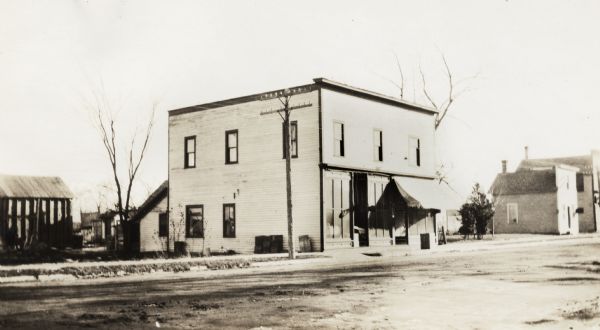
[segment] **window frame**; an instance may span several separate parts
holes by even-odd
[[[169,225],[168,212],[161,212],[160,214],[159,212],[158,227],[158,237],[160,238],[164,237],[168,237],[169,233]],[[161,224],[161,221],[165,221],[166,219],[166,224]]]
[[[239,134],[238,129],[232,129],[234,130],[229,130],[225,131],[225,164],[237,164],[239,161]],[[235,134],[236,138],[236,146],[234,147],[230,147],[229,144],[229,138],[228,138],[230,134]],[[230,149],[232,149],[235,148],[235,161],[231,161],[230,156]]]
[[[409,165],[415,167],[421,167],[421,151],[420,138],[415,136],[409,136],[408,146],[409,152],[409,158],[408,156]],[[416,140],[416,148],[413,148],[412,143],[413,140]]]
[[[373,130],[373,157],[374,161],[379,162],[383,162],[383,132],[381,129],[375,128]],[[376,138],[376,133],[379,133],[377,137]]]
[[[204,222],[205,218],[204,205],[202,204],[194,204],[190,205],[186,205],[185,227],[185,237],[188,238],[204,238],[204,231],[205,233]],[[193,235],[195,236],[190,235],[190,231],[191,225],[190,220],[192,213],[190,212],[192,208],[201,208],[202,210],[202,218],[201,222],[202,226],[202,230],[201,235]]]
[[[298,127],[297,122],[295,119],[294,121],[290,121],[290,150],[292,150],[291,145],[296,144],[295,153],[292,153],[290,158],[298,158]],[[282,151],[283,157],[281,158],[285,159],[286,158],[285,147],[286,149],[285,142],[286,144],[285,137],[285,125],[286,124],[282,123]],[[291,134],[292,130],[292,126],[296,127],[295,128],[295,137]]]
[[[341,157],[341,158],[345,157],[345,126],[344,122],[336,120],[334,120],[333,123],[333,143],[334,141],[333,148],[333,153],[334,157]],[[336,125],[339,125],[337,124],[341,125],[341,140],[337,140],[336,135]],[[340,150],[340,154],[338,156],[336,153],[336,144],[339,143]]]
[[[519,216],[518,207],[518,203],[507,203],[506,205],[507,219],[507,223],[509,224],[513,223],[518,224],[519,222]],[[516,221],[510,221],[512,220],[510,216],[510,208],[513,207],[514,207],[516,217],[515,218]]]
[[[584,192],[585,190],[585,177],[583,173],[576,173],[576,188],[577,192]]]
[[[184,139],[184,168],[186,169],[191,168],[195,168],[196,166],[196,152],[197,148],[196,139],[196,135],[192,135],[194,136],[186,136]],[[189,141],[192,140],[194,145],[194,150],[193,152],[189,152],[188,147],[188,141]],[[189,165],[189,159],[188,155],[193,153],[193,165]]]
[[[223,238],[236,238],[236,215],[237,217],[235,203],[224,203],[223,206]],[[233,207],[233,218],[231,219],[226,219],[225,216],[225,212],[228,207]],[[227,227],[229,222],[233,222],[233,228],[232,233],[234,234],[227,234]]]

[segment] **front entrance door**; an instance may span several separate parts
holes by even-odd
[[[354,220],[354,227],[355,225],[354,235],[359,235],[359,246],[369,246],[369,242],[368,203],[368,192],[367,175],[363,173],[353,173],[353,186]]]

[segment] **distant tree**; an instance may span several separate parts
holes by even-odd
[[[473,188],[471,195],[466,203],[461,206],[459,213],[462,219],[462,225],[458,231],[467,238],[471,234],[476,234],[478,239],[481,239],[487,232],[487,227],[494,214],[494,208],[492,202],[487,198],[486,194],[482,192],[479,183],[476,183]]]
[[[132,213],[131,196],[132,189],[141,164],[143,160],[148,147],[154,123],[154,119],[156,108],[156,103],[152,106],[151,113],[147,126],[139,138],[138,130],[136,128],[129,142],[122,141],[124,145],[119,146],[117,140],[119,133],[123,134],[123,131],[118,131],[112,105],[103,89],[99,93],[93,93],[93,100],[87,105],[94,117],[94,122],[108,158],[116,192],[116,203],[115,208],[118,215],[123,232],[123,241],[125,250],[130,252],[130,235],[129,220]],[[127,153],[121,160],[119,150],[123,149]],[[126,180],[123,180],[119,174],[126,173]],[[130,126],[134,127],[139,123],[135,123]]]

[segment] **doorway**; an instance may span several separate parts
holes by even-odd
[[[363,173],[353,173],[353,189],[354,219],[354,226],[353,235],[359,235],[359,246],[369,246],[369,232],[368,209],[368,183],[367,174]]]

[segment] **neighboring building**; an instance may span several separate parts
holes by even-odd
[[[579,214],[579,228],[580,232],[598,232],[600,229],[600,200],[599,196],[600,176],[600,151],[594,150],[588,155],[568,157],[537,159],[525,159],[518,165],[518,170],[531,170],[548,169],[555,165],[563,164],[575,167],[579,170],[577,174],[576,185],[578,200],[578,205],[582,213]]]
[[[137,210],[130,220],[132,224],[132,246],[135,252],[148,252],[167,251],[169,231],[168,212],[168,181],[165,181],[155,190]]]
[[[71,214],[71,202],[73,194],[60,177],[17,176],[13,175],[0,175],[0,246],[5,248],[9,245],[16,245],[27,246],[34,242],[43,242],[51,246],[61,248],[72,245],[73,225]]]
[[[531,170],[525,169],[520,169],[513,173],[507,173],[505,160],[503,163],[503,172],[497,176],[490,190],[494,198],[495,210],[493,221],[493,229],[495,233],[528,233],[551,234],[577,234],[579,230],[579,218],[577,212],[577,199],[576,178],[577,168],[566,165],[554,165],[549,168]]]
[[[290,88],[291,132],[292,201],[295,236],[309,235],[313,250],[369,245],[388,245],[398,242],[419,246],[423,232],[429,235],[431,244],[435,243],[436,215],[441,209],[434,166],[434,125],[437,112],[432,109],[362,89],[319,78],[311,84]],[[281,118],[277,113],[282,107],[283,89],[169,111],[169,189],[170,221],[173,228],[181,228],[182,235],[174,235],[174,240],[185,240],[193,253],[206,248],[250,253],[254,250],[255,238],[262,235],[283,235],[287,247],[287,238],[285,160]]]
[[[80,212],[81,222],[81,230],[84,244],[96,244],[103,243],[106,236],[106,228],[105,221],[101,217],[101,212]]]

